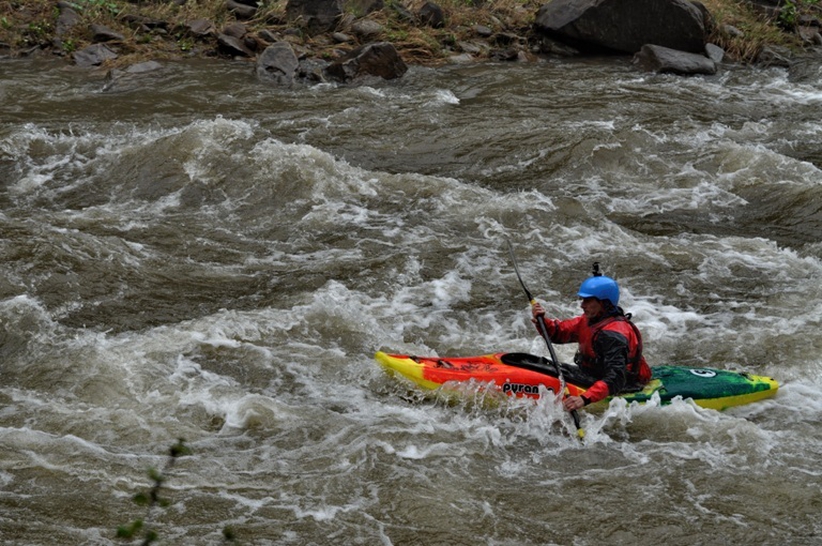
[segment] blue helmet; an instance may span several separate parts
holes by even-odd
[[[608,300],[616,308],[619,302],[619,288],[617,282],[609,277],[600,275],[590,277],[581,284],[578,294],[581,298],[593,297],[602,300]]]

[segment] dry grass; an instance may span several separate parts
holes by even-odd
[[[218,30],[237,19],[225,9],[225,0],[189,0],[181,6],[167,0],[145,0],[136,4],[123,0],[71,0],[82,20],[61,37],[60,47],[63,53],[68,54],[91,43],[92,36],[89,27],[92,23],[104,25],[124,35],[126,40],[118,44],[122,63],[141,58],[167,58],[189,54],[193,51],[213,49],[214,44],[201,44],[185,31],[185,22],[202,18],[211,20]],[[443,61],[460,42],[477,40],[475,25],[487,26],[495,33],[508,33],[520,36],[528,34],[542,0],[477,0],[477,5],[471,0],[438,0],[446,19],[445,27],[438,29],[410,24],[402,20],[390,6],[368,16],[385,26],[384,39],[393,43],[408,62],[416,64],[436,64]],[[743,0],[702,0],[718,23],[711,37],[712,41],[725,49],[730,57],[741,62],[754,61],[765,44],[776,44],[792,47],[800,45],[795,35],[783,32],[776,24],[753,10]],[[19,51],[40,47],[46,49],[53,48],[58,12],[55,0],[12,0],[0,4],[0,41]],[[243,21],[252,31],[266,28],[285,29],[285,8],[287,0],[273,0],[265,3],[253,20]],[[329,57],[337,54],[339,46],[328,39],[305,37],[305,45],[319,56]],[[139,16],[168,22],[167,31],[147,31],[127,22],[126,15]],[[728,23],[745,33],[742,37],[734,36],[722,30]],[[415,13],[425,0],[411,0],[404,5]],[[389,4],[400,0],[385,0]]]
[[[775,21],[766,16],[763,12],[757,11],[746,2],[737,0],[701,0],[715,18],[717,25],[713,30],[710,37],[711,42],[723,48],[730,58],[743,62],[750,62],[756,60],[765,45],[777,45],[792,48],[800,47],[800,41],[796,35],[782,30]],[[725,30],[725,25],[731,25],[742,32],[742,36],[732,35]]]

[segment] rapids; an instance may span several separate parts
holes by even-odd
[[[822,153],[822,85],[792,81],[784,70],[726,67],[714,78],[641,74],[619,59],[412,68],[402,80],[361,86],[275,89],[256,82],[249,64],[195,61],[171,65],[131,86],[111,87],[99,75],[30,59],[1,62],[0,99],[0,542],[12,545],[120,545],[114,530],[140,517],[158,531],[161,544],[221,544],[223,528],[232,527],[241,545],[407,545],[822,544]],[[628,406],[623,402],[580,414],[588,437],[581,445],[568,418],[553,401],[491,400],[471,391],[458,401],[425,394],[384,374],[372,359],[376,350],[429,355],[466,355],[501,350],[545,354],[508,255],[505,238],[513,243],[525,282],[553,316],[568,317],[580,312],[574,294],[595,260],[622,284],[624,307],[643,331],[648,362],[706,366],[774,376],[782,385],[775,399],[718,413],[681,400],[669,406]],[[170,447],[182,437],[191,451],[168,469],[161,493],[171,504],[146,512],[131,497],[152,487],[147,468],[165,469]],[[570,359],[574,348],[559,346],[560,357]]]

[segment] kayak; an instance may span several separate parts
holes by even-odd
[[[560,388],[560,383],[552,363],[545,358],[525,353],[497,353],[467,357],[423,357],[377,352],[374,359],[390,373],[400,376],[427,390],[441,389],[469,382],[515,397],[539,398],[549,392],[553,397]],[[616,396],[630,402],[644,403],[657,395],[663,405],[677,398],[690,399],[700,407],[719,410],[751,403],[774,396],[779,386],[777,381],[769,377],[717,369],[662,365],[652,367],[652,380],[640,390],[622,393]],[[582,395],[592,383],[575,365],[562,364],[567,395]]]

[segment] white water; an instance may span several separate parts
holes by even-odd
[[[218,544],[224,526],[233,526],[242,544],[277,544],[813,544],[819,542],[822,364],[820,262],[819,89],[791,82],[779,71],[730,70],[713,79],[646,76],[610,60],[578,64],[499,65],[413,71],[402,81],[376,88],[320,88],[284,92],[253,85],[231,96],[213,65],[186,65],[162,74],[140,92],[104,94],[100,83],[70,72],[52,76],[53,83],[22,96],[38,67],[13,63],[0,88],[3,101],[0,133],[2,268],[0,279],[0,537],[7,544],[114,544],[116,526],[146,515],[129,497],[150,486],[146,468],[163,468],[170,445],[184,437],[193,453],[176,461],[163,493],[173,504],[149,515],[165,544]],[[643,328],[649,362],[710,366],[774,376],[783,384],[776,398],[719,414],[681,401],[668,407],[612,405],[604,411],[582,413],[588,440],[580,446],[565,415],[549,401],[485,403],[478,393],[456,402],[429,396],[384,375],[371,359],[375,350],[454,355],[503,350],[543,353],[503,239],[513,242],[525,281],[553,315],[570,316],[579,311],[574,293],[595,259],[623,284],[623,305]],[[570,358],[574,348],[558,347],[561,357]],[[247,68],[228,66],[237,79]]]

